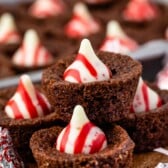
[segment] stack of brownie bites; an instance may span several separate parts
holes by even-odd
[[[164,147],[168,145],[168,91],[160,89],[154,85],[142,80],[142,65],[129,56],[129,52],[134,51],[142,44],[152,39],[164,38],[168,24],[166,19],[168,15],[168,10],[167,6],[153,4],[148,1],[132,0],[128,1],[104,0],[73,0],[69,1],[61,0],[37,0],[31,3],[12,6],[0,6],[0,62],[1,78],[20,74],[18,85],[0,90],[0,157],[0,167],[10,167],[14,168],[31,167],[47,168],[66,167],[101,167],[109,168],[114,167],[127,168],[132,167],[133,152],[146,152],[160,146]],[[35,84],[26,73],[43,68],[42,80]]]

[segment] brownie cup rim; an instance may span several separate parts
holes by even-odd
[[[121,153],[126,149],[127,151],[134,148],[134,143],[130,138],[126,132],[122,127],[118,126],[114,126],[113,130],[111,131],[115,132],[113,131],[119,132],[118,135],[122,135],[123,136],[115,139],[118,139],[122,142],[115,144],[111,144],[101,151],[91,154],[74,154],[62,153],[57,150],[56,151],[56,147],[50,145],[48,141],[47,145],[49,145],[49,148],[47,149],[43,149],[40,144],[43,142],[39,143],[36,138],[36,135],[43,133],[45,134],[52,129],[60,129],[60,130],[64,129],[58,126],[56,126],[46,129],[44,129],[34,132],[30,140],[30,147],[35,158],[38,159],[35,157],[41,157],[47,159],[51,160],[49,161],[54,161],[56,157],[58,161],[62,157],[66,158],[62,161],[68,162],[69,158],[70,159],[73,161],[78,160],[78,158],[83,157],[84,159],[99,158],[104,158],[109,156],[114,156],[117,154]],[[54,156],[51,157],[50,154],[54,151],[55,151]],[[34,142],[35,142],[37,146],[35,148],[34,146]],[[55,142],[58,134],[58,132],[55,138]],[[38,146],[39,148],[41,150],[38,150]],[[117,148],[119,150],[114,150]],[[45,144],[46,142],[46,141],[44,142]],[[38,154],[35,153],[38,152]],[[51,148],[51,152],[50,150]],[[35,140],[36,139],[36,142]]]
[[[99,51],[98,54],[98,56],[102,56],[100,55],[103,54],[103,53],[109,55],[108,57],[112,57],[110,56],[112,55],[116,57],[122,57],[128,59],[128,61],[134,62],[134,68],[133,66],[134,73],[130,73],[133,71],[130,71],[121,75],[118,76],[120,77],[114,78],[112,73],[112,78],[111,78],[107,80],[99,81],[84,83],[75,83],[66,81],[63,79],[63,75],[56,80],[52,78],[49,78],[49,81],[50,85],[54,86],[63,85],[79,86],[81,87],[85,86],[100,85],[104,85],[104,84],[108,85],[108,84],[110,85],[118,83],[125,83],[135,77],[141,74],[142,72],[142,65],[140,63],[129,56],[120,54],[103,51]],[[61,61],[65,61],[69,58],[66,57],[64,58],[59,60],[53,65],[44,70],[42,75],[42,77],[45,80],[41,82],[45,84],[44,85],[47,83],[44,78],[47,74],[49,70],[56,69],[54,68],[63,62]],[[70,63],[69,61],[69,66],[73,61],[75,59],[72,59]],[[75,56],[74,54],[72,58],[75,58]],[[65,67],[64,72],[65,70],[68,67]],[[54,75],[57,76],[57,75],[58,74]],[[104,63],[106,64],[105,61]]]
[[[8,117],[5,111],[4,110],[5,106],[7,102],[5,102],[2,106],[1,113],[4,113],[4,117],[1,117],[0,120],[0,124],[1,126],[5,126],[5,125],[9,127],[12,126],[26,126],[24,125],[29,126],[27,125],[32,126],[38,124],[47,123],[51,121],[56,121],[64,123],[64,122],[61,118],[55,111],[55,110],[52,109],[51,111],[52,112],[47,115],[39,117],[27,119],[16,119]],[[15,91],[17,87],[14,87],[6,89],[11,92],[14,92]]]

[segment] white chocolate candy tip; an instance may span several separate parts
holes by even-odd
[[[73,126],[80,127],[84,125],[85,123],[89,122],[89,120],[85,113],[84,108],[80,105],[76,105],[74,109],[72,117],[70,122]]]
[[[127,36],[122,29],[120,25],[117,21],[113,20],[109,22],[108,21],[107,28],[107,35],[106,33],[107,37],[114,37],[123,38],[127,38]]]
[[[9,13],[4,13],[1,17],[1,21],[0,19],[1,23],[1,27],[8,29],[15,30],[16,28],[14,21],[14,17]]]
[[[27,30],[24,36],[23,43],[25,45],[31,45],[32,46],[40,42],[39,41],[38,35],[36,31],[32,29],[28,29],[30,30]]]
[[[83,39],[81,42],[79,50],[79,53],[84,55],[86,58],[91,59],[95,57],[97,57],[95,53],[89,40],[87,39]]]
[[[74,16],[75,15],[82,17],[80,18],[86,18],[84,19],[88,20],[92,19],[92,17],[89,12],[89,11],[86,6],[86,5],[81,2],[77,2],[79,3],[76,3],[73,9]]]

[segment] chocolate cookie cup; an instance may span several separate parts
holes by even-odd
[[[44,69],[42,80],[42,86],[52,106],[54,107],[58,114],[68,122],[71,116],[73,108],[76,104],[80,104],[86,109],[86,113],[90,120],[95,123],[100,124],[105,122],[110,123],[119,120],[128,116],[129,112],[129,108],[133,99],[138,81],[142,68],[140,63],[134,60],[128,56],[117,54],[105,52],[99,52],[98,56],[110,69],[112,73],[112,77],[110,80],[97,82],[84,83],[77,84],[68,82],[63,80],[63,74],[66,68],[71,64],[74,59],[74,56],[65,58],[58,61],[52,66],[45,70]]]
[[[13,88],[9,88],[1,90],[0,91],[0,116],[1,114],[0,121],[0,126],[9,130],[13,141],[13,143],[19,154],[22,157],[23,161],[28,162],[33,160],[32,154],[30,149],[29,146],[29,140],[32,134],[36,131],[43,128],[47,128],[52,126],[55,125],[64,125],[64,123],[59,118],[56,113],[52,113],[48,115],[43,117],[39,117],[32,119],[12,119],[8,117],[4,111],[4,108],[6,104],[9,99],[14,93],[16,89],[15,87],[11,87]],[[39,89],[40,91],[40,86],[37,86]]]
[[[107,167],[118,167],[127,168],[131,167],[132,163],[132,154],[134,146],[133,142],[125,131],[119,126],[115,126],[113,127],[112,127],[108,130],[104,131],[107,137],[108,145],[109,143],[108,147],[101,151],[97,153],[91,154],[76,154],[74,155],[70,154],[62,153],[56,150],[55,145],[55,141],[59,133],[61,132],[62,128],[60,127],[54,127],[47,129],[40,130],[34,133],[30,141],[30,146],[32,150],[34,156],[39,168],[48,168],[65,167],[63,168],[76,167],[80,168],[85,167],[89,167],[87,168],[94,167],[100,168]]]
[[[155,148],[160,147],[164,147],[168,145],[168,91],[155,89],[160,96],[164,104],[160,107],[147,112],[142,112],[138,114],[135,114],[131,113],[129,118],[120,121],[117,123],[123,127],[123,128],[127,130],[128,133],[135,143],[135,152],[144,152],[153,150]]]

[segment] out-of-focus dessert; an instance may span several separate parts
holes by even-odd
[[[23,70],[23,71],[26,69],[33,69],[43,67],[45,67],[49,65],[54,61],[53,57],[41,43],[35,30],[28,30],[25,34],[22,44],[19,49],[15,52],[12,58],[12,61],[13,65],[16,69]]]
[[[168,104],[168,100],[167,98],[168,92],[164,90],[160,90],[156,87],[148,85],[140,78],[136,93],[134,99],[130,112],[130,117],[119,122],[121,126],[127,130],[130,136],[133,140],[135,143],[135,151],[138,152],[143,152],[150,151],[157,147],[161,147],[160,146],[164,147],[168,145],[168,138],[167,134],[168,128],[168,117],[167,112]]]
[[[138,48],[138,44],[132,39],[125,34],[118,22],[114,20],[113,22],[113,20],[109,22],[107,26],[107,30],[105,39],[101,47],[100,48],[101,51],[105,51],[118,53],[123,54],[127,54],[131,51],[136,50]]]
[[[86,4],[80,3],[76,3],[73,9],[73,15],[71,19],[67,24],[65,28],[65,32],[68,37],[73,38],[78,38],[87,37],[91,34],[93,34],[99,32],[100,28],[100,27],[99,23],[95,20],[85,5]]]

